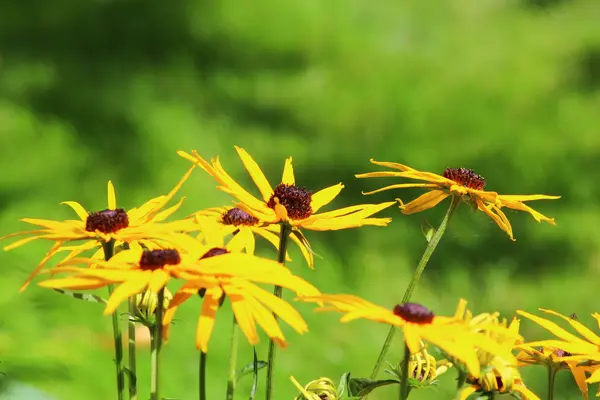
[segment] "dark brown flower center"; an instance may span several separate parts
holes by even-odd
[[[472,169],[462,168],[446,168],[443,174],[444,177],[453,181],[460,185],[464,186],[471,189],[478,190],[483,190],[486,183],[485,178],[480,175],[476,174]]]
[[[89,214],[86,220],[86,225],[85,230],[89,232],[99,231],[106,234],[114,233],[129,226],[129,221],[128,216],[125,210],[121,208],[113,210],[108,209],[96,212],[93,212]]]
[[[393,310],[393,313],[397,316],[408,322],[419,324],[429,324],[433,321],[434,315],[432,311],[425,307],[419,304],[415,303],[405,303],[400,305],[396,305]]]
[[[312,196],[311,192],[303,188],[300,188],[294,185],[279,184],[274,190],[273,194],[266,205],[273,209],[277,203],[275,199],[287,210],[288,216],[291,219],[296,220],[305,219],[311,216],[312,212],[312,208],[311,204]]]
[[[238,208],[233,208],[222,214],[221,220],[223,224],[236,226],[243,225],[250,226],[254,225],[258,223],[258,219]]]
[[[229,253],[228,249],[215,247],[216,248],[212,248],[206,252],[203,256],[200,257],[200,259],[204,259],[207,258],[221,255]]]
[[[143,251],[139,264],[141,269],[146,270],[154,270],[162,268],[166,265],[176,265],[181,262],[181,258],[177,250],[171,249],[161,249],[157,250],[147,250]]]

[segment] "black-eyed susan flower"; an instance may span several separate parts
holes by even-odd
[[[285,223],[293,227],[297,232],[299,228],[319,231],[349,229],[367,225],[378,226],[385,226],[392,220],[388,218],[372,218],[371,216],[395,203],[389,202],[378,204],[366,204],[347,207],[328,212],[318,213],[320,209],[334,200],[344,187],[341,183],[329,187],[314,193],[296,184],[291,157],[286,160],[280,185],[273,188],[258,165],[245,150],[236,146],[239,157],[262,195],[260,199],[252,195],[236,182],[223,168],[218,158],[212,159],[210,163],[203,159],[195,150],[190,154],[179,150],[179,155],[199,166],[211,175],[219,184],[218,188],[236,198],[239,202],[234,205],[264,223],[270,224]]]
[[[426,193],[405,204],[399,199],[401,211],[405,214],[411,214],[426,210],[435,206],[449,196],[457,196],[469,203],[477,210],[484,212],[504,231],[509,235],[510,239],[514,240],[511,224],[502,209],[504,207],[530,213],[537,222],[545,221],[555,226],[554,219],[546,217],[523,203],[529,201],[547,199],[557,199],[561,196],[535,195],[502,195],[495,192],[484,190],[486,183],[484,178],[468,168],[447,168],[442,175],[417,170],[402,164],[390,162],[381,162],[370,159],[371,163],[398,171],[385,171],[366,173],[356,175],[357,178],[393,177],[411,179],[421,182],[394,184],[363,194],[371,194],[393,189],[408,188],[420,188],[429,189]]]
[[[460,391],[460,400],[466,400],[472,394],[477,392],[483,395],[510,394],[519,393],[524,400],[541,400],[533,392],[526,387],[515,365],[509,364],[504,361],[504,365],[499,367],[484,371],[482,375],[478,379],[470,375],[467,379],[468,386]]]
[[[435,316],[428,308],[416,303],[406,303],[396,306],[391,310],[381,307],[355,296],[349,295],[324,295],[312,297],[298,297],[299,301],[320,302],[328,305],[316,309],[316,311],[336,311],[346,313],[341,319],[341,323],[357,319],[366,319],[397,326],[402,328],[406,345],[411,353],[416,353],[420,351],[424,341],[436,346],[453,358],[465,364],[469,371],[475,376],[479,376],[480,366],[475,349],[482,348],[491,353],[498,354],[511,360],[512,354],[485,336],[471,331],[463,321],[454,317]]]
[[[570,316],[565,316],[552,310],[540,309],[540,311],[560,318],[569,323],[582,337],[576,336],[549,320],[518,309],[517,313],[531,320],[550,332],[560,339],[541,340],[522,344],[524,349],[533,349],[539,347],[543,349],[554,350],[551,360],[567,364],[572,373],[577,384],[585,397],[588,391],[586,384],[600,382],[600,337],[576,319]],[[600,314],[595,313],[591,316],[600,324]],[[592,374],[586,380],[586,373]]]
[[[256,218],[239,208],[233,207],[217,207],[200,211],[195,214],[194,218],[200,225],[204,225],[202,221],[206,218],[210,218],[217,222],[223,229],[224,236],[230,234],[234,235],[229,244],[232,248],[243,248],[248,254],[253,254],[255,247],[255,235],[265,239],[277,249],[279,248],[279,226],[271,224],[263,224]],[[307,240],[296,235],[291,236],[292,241],[296,243],[309,266],[313,266],[313,255]],[[289,255],[286,255],[286,260],[290,260]]]
[[[19,232],[3,237],[2,239],[18,236],[29,236],[4,247],[6,251],[19,247],[25,244],[38,239],[50,240],[55,243],[40,263],[27,278],[20,291],[25,289],[31,280],[55,254],[61,251],[71,251],[66,259],[72,258],[88,250],[98,249],[92,258],[100,258],[102,253],[102,244],[114,241],[117,246],[123,243],[137,242],[152,246],[159,243],[180,246],[182,241],[187,243],[187,236],[175,232],[186,232],[196,227],[188,221],[179,221],[168,223],[162,222],[181,206],[183,198],[176,204],[163,210],[164,206],[172,199],[193,171],[193,166],[169,193],[152,199],[137,208],[126,211],[122,208],[117,208],[115,190],[112,182],[108,181],[108,208],[100,211],[88,213],[82,205],[73,201],[67,201],[62,203],[72,208],[79,217],[79,220],[54,221],[39,219],[25,218],[21,221],[40,227],[40,229]],[[74,246],[65,246],[65,242],[84,241],[81,245]]]
[[[295,397],[294,400],[338,400],[340,397],[334,383],[330,378],[324,377],[312,381],[303,387],[298,382],[292,375],[290,379],[295,386],[297,387],[301,394]]]
[[[278,262],[243,253],[230,253],[226,248],[211,248],[206,251],[197,264],[198,268],[179,271],[178,276],[187,281],[175,294],[163,319],[163,335],[167,340],[170,324],[178,307],[188,299],[200,295],[203,301],[197,327],[196,346],[206,354],[214,325],[218,308],[227,297],[230,301],[233,312],[240,328],[251,344],[257,344],[259,339],[255,324],[260,325],[271,339],[282,347],[288,345],[273,313],[299,333],[304,333],[309,329],[301,316],[290,304],[256,284],[272,284],[287,288],[300,295],[315,295],[319,293],[311,284],[292,274],[290,270]]]
[[[176,272],[182,270],[197,270],[198,254],[190,253],[181,253],[175,249],[158,249],[144,250],[141,246],[133,244],[130,250],[121,251],[108,261],[93,259],[71,259],[70,263],[81,263],[88,265],[93,264],[96,268],[86,268],[64,265],[48,271],[52,273],[70,273],[67,277],[49,279],[38,283],[42,287],[57,289],[96,289],[112,284],[119,284],[108,300],[104,313],[105,315],[112,314],[123,301],[131,297],[144,292],[157,293],[163,288],[171,278],[176,277]]]

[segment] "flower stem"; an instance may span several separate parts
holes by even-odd
[[[206,365],[207,353],[201,352],[199,360],[199,400],[206,400]]]
[[[164,297],[165,289],[164,287],[158,291],[156,314],[156,318],[152,335],[151,358],[150,394],[150,400],[159,400],[159,358],[162,345],[162,323],[163,317]]]
[[[135,296],[133,296],[128,299],[129,314],[128,327],[128,356],[129,382],[129,400],[137,400],[137,385],[136,362],[136,328],[135,319],[136,305]]]
[[[557,369],[550,367],[548,369],[548,392],[547,399],[549,400],[553,400],[554,396],[554,392],[555,380],[557,372]]]
[[[232,330],[230,347],[229,374],[227,383],[227,387],[226,400],[233,400],[235,388],[236,380],[237,353],[238,345],[239,331],[236,319],[234,315],[232,325]]]
[[[408,374],[410,373],[408,371],[410,355],[410,351],[405,342],[404,349],[404,357],[401,368],[402,374],[402,378],[400,390],[400,400],[407,400],[409,393],[409,387],[408,382],[409,378]]]
[[[409,301],[415,288],[416,287],[425,268],[430,258],[446,230],[451,217],[459,204],[461,199],[459,196],[452,196],[451,203],[439,227],[435,232],[428,244],[415,270],[403,297],[402,303],[405,303]],[[371,374],[371,379],[375,379],[383,363],[396,331],[396,326],[392,325],[385,340],[375,365]]]
[[[111,314],[113,333],[114,345],[117,387],[117,399],[122,400],[125,386],[124,377],[124,372],[122,364],[123,362],[123,347],[121,330],[117,311],[116,310]],[[107,242],[102,242],[105,260],[108,261],[113,257],[115,244],[114,239]],[[110,284],[108,286],[109,298],[114,293],[114,285]]]
[[[269,343],[267,373],[267,377],[266,400],[271,400],[273,395],[273,381],[274,363],[276,351],[275,342],[271,339]],[[286,223],[281,223],[280,226],[279,247],[278,252],[278,262],[284,265],[286,257],[288,240],[292,229],[291,226]],[[275,284],[274,293],[278,298],[282,298],[282,287]],[[277,315],[273,314],[274,318],[277,320]]]

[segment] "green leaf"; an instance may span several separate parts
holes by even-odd
[[[123,366],[123,369],[125,373],[128,377],[132,386],[135,386],[137,383],[137,378],[135,374],[126,366]]]
[[[255,363],[251,362],[245,366],[240,369],[236,374],[236,382],[240,382],[238,381],[244,376],[254,372],[255,367]],[[257,371],[266,367],[268,364],[267,362],[258,360],[257,363],[256,367]]]
[[[363,397],[367,395],[377,388],[393,384],[399,384],[399,381],[390,379],[386,380],[374,380],[366,378],[351,378],[348,382],[348,387],[349,395],[352,396]]]
[[[350,377],[350,373],[348,372],[342,375],[339,381],[339,384],[337,390],[338,397],[341,399],[342,398],[348,384],[348,381]]]
[[[428,243],[431,240],[436,231],[436,229],[429,224],[427,220],[423,220],[421,227],[422,232],[424,235]]]
[[[258,360],[256,350],[256,349],[253,345],[253,351],[254,355],[253,360],[253,382],[250,395],[250,399],[248,400],[254,400],[258,385]]]
[[[73,292],[55,288],[53,290],[64,295],[65,295],[81,300],[96,303],[106,304],[107,302],[106,300],[99,296],[87,293],[85,293]]]

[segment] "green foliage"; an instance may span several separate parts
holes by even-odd
[[[343,0],[287,2],[260,0],[245,4],[233,0],[164,2],[127,0],[85,2],[1,1],[0,7],[0,162],[0,236],[24,229],[20,217],[74,218],[60,200],[78,200],[91,210],[105,208],[107,180],[115,182],[119,204],[129,208],[170,189],[188,166],[174,151],[195,148],[207,158],[219,155],[230,173],[250,184],[233,149],[234,144],[247,148],[273,180],[279,179],[285,156],[293,155],[298,181],[312,191],[342,181],[347,185],[335,206],[417,197],[418,189],[365,197],[359,192],[377,187],[381,182],[355,180],[353,174],[375,170],[368,159],[402,162],[424,170],[441,171],[448,166],[469,166],[487,178],[489,189],[505,193],[561,194],[561,200],[536,204],[542,213],[556,218],[558,226],[540,225],[523,213],[509,212],[517,241],[513,243],[487,217],[460,208],[434,256],[414,297],[440,313],[450,312],[459,297],[467,298],[477,311],[499,310],[509,318],[518,309],[552,308],[567,314],[574,311],[583,318],[594,310],[598,274],[600,171],[596,166],[600,155],[597,114],[600,97],[600,37],[597,0],[494,0],[470,2],[377,1]],[[8,379],[35,385],[62,399],[110,399],[114,394],[109,321],[94,305],[33,286],[20,295],[17,290],[50,245],[33,243],[0,256],[3,272],[0,294],[0,361]],[[308,270],[297,253],[290,267],[328,293],[351,292],[386,306],[396,304],[425,245],[419,229],[425,217],[436,227],[443,211],[431,210],[426,215],[402,216],[396,208],[382,213],[395,219],[390,227],[306,234],[317,254],[316,271]],[[336,316],[312,313],[308,305],[298,305],[311,329],[304,337],[284,329],[290,345],[278,362],[276,398],[292,398],[296,391],[287,378],[293,374],[300,382],[350,371],[357,376],[368,376],[387,327],[360,322],[339,325]],[[184,304],[165,350],[164,396],[185,399],[195,398],[197,357],[193,343],[198,304]],[[225,390],[229,318],[219,318],[210,346],[211,356],[209,398],[219,398]],[[187,198],[180,216],[205,207],[229,204],[231,199],[213,189],[215,184],[198,170],[182,190]],[[442,379],[439,390],[413,394],[411,398],[450,398],[455,382]],[[525,368],[524,380],[543,397],[544,372]],[[565,377],[558,380],[558,398],[579,398],[573,382]],[[240,364],[253,361],[251,346],[241,346]],[[383,388],[372,395],[373,400],[391,398],[396,391]],[[530,324],[522,323],[525,336],[539,334]],[[241,382],[238,395],[250,392],[250,381]],[[264,358],[267,341],[263,340],[257,354]],[[139,382],[145,382],[147,371],[138,371]],[[273,256],[265,245],[263,254]]]

